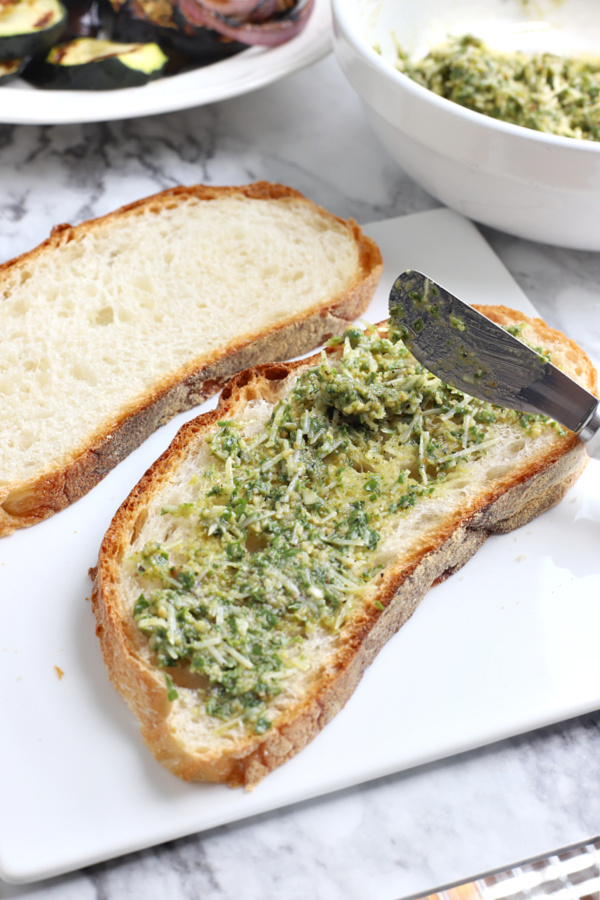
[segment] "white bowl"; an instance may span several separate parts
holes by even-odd
[[[577,55],[584,52],[600,58],[600,0],[477,0],[332,0],[335,54],[349,82],[363,100],[370,123],[383,144],[404,170],[438,200],[475,220],[523,238],[584,250],[600,251],[600,143],[550,135],[503,122],[463,108],[418,85],[394,67],[397,43],[415,59],[448,36],[473,33],[499,49],[527,49]]]

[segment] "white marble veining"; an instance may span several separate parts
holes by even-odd
[[[599,712],[396,776],[108,862],[45,883],[20,887],[0,884],[0,898],[28,900],[191,900],[254,900],[316,898],[328,900],[392,900],[417,894],[599,835],[600,829],[600,716]],[[201,109],[120,123],[60,127],[0,126],[0,263],[42,241],[55,223],[87,219],[156,191],[181,183],[235,184],[262,178],[289,184],[340,215],[364,223],[430,208],[437,204],[390,162],[367,127],[359,102],[344,81],[332,56],[316,65],[250,95]],[[573,336],[600,365],[600,255],[568,251],[532,244],[485,229],[484,235],[547,321]]]

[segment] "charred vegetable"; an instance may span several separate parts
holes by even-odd
[[[217,32],[207,28],[194,26],[175,16],[175,0],[116,0],[112,0],[116,15],[114,38],[121,41],[156,42],[170,55],[174,53],[184,54],[190,57],[196,65],[211,63],[230,56],[246,48],[244,44],[225,38]]]
[[[66,9],[59,0],[1,0],[0,5],[0,60],[22,59],[43,51],[52,46],[66,29],[68,17]]]
[[[0,85],[9,83],[21,75],[29,59],[15,59],[13,60],[8,60],[0,61]]]
[[[140,86],[162,75],[167,62],[167,57],[157,44],[125,44],[91,38],[82,38],[54,47],[44,58],[33,61],[23,74],[25,78],[37,86],[56,89],[97,90],[110,90],[119,88]]]
[[[286,42],[303,30],[312,12],[315,0],[267,0],[263,3],[255,3],[250,11],[242,13],[250,4],[242,0],[177,0],[181,16],[189,24],[215,30],[225,37],[250,45],[275,46]]]
[[[250,45],[275,46],[290,40],[304,28],[317,0],[64,0],[65,5],[59,0],[0,0],[0,60],[11,61],[4,77],[0,71],[0,84],[19,75],[37,87],[54,89],[107,90],[142,85],[159,77],[211,64],[240,52]]]
[[[109,0],[65,0],[68,11],[68,26],[61,38],[63,42],[69,41],[81,37],[90,37],[108,39],[112,39],[115,15]]]

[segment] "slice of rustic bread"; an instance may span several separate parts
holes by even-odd
[[[399,341],[381,340],[385,327],[365,337],[355,328],[325,354],[295,363],[260,366],[236,375],[224,390],[218,408],[186,424],[118,511],[102,543],[94,579],[93,604],[101,646],[111,680],[138,717],[144,739],[159,761],[183,778],[251,786],[304,747],[349,699],[368,663],[412,613],[430,586],[462,566],[491,533],[519,527],[560,500],[586,463],[586,450],[574,435],[546,420],[493,408],[451,390],[417,365]],[[505,326],[523,322],[522,340],[551,350],[553,361],[594,392],[596,372],[578,346],[545,325],[503,308],[481,308],[483,313]]]
[[[59,226],[42,246],[0,267],[0,536],[38,521],[78,499],[161,424],[218,390],[233,373],[256,363],[300,355],[346,327],[369,303],[381,273],[381,253],[353,221],[343,221],[289,188],[258,182],[241,188],[180,187],[158,194],[76,227]]]

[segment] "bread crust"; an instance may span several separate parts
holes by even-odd
[[[581,473],[587,461],[585,446],[570,433],[542,458],[529,463],[526,468],[505,475],[453,517],[444,519],[430,536],[416,546],[410,556],[383,569],[375,595],[383,611],[370,602],[352,614],[352,625],[324,674],[303,699],[275,718],[271,728],[263,736],[249,735],[224,750],[218,746],[213,753],[195,754],[176,740],[169,727],[170,704],[166,696],[163,672],[152,667],[142,649],[145,641],[131,620],[123,617],[119,593],[119,572],[139,519],[153,497],[171,480],[183,459],[197,448],[219,419],[234,418],[249,400],[274,396],[274,388],[296,370],[319,361],[317,356],[298,362],[262,365],[238,374],[223,389],[218,408],[184,425],[167,451],[155,462],[119,509],[101,545],[97,567],[90,572],[94,582],[92,600],[101,647],[110,678],[138,718],[143,738],[158,760],[184,780],[225,782],[233,786],[254,787],[264,776],[303,749],[348,701],[367,667],[387,641],[407,621],[431,586],[460,569],[492,533],[503,533],[523,525],[558,502]],[[577,345],[539,320],[529,319],[547,344],[560,344],[576,355],[585,387],[596,393],[596,375],[593,366]],[[528,318],[502,307],[476,307],[500,325],[520,322]]]
[[[261,362],[285,359],[307,352],[343,330],[367,308],[379,281],[383,265],[378,246],[365,235],[354,220],[345,221],[313,203],[291,187],[263,182],[234,187],[178,186],[127,205],[105,216],[74,226],[65,224],[56,226],[47,240],[29,252],[0,265],[0,282],[11,271],[30,268],[40,258],[67,243],[80,240],[96,228],[130,217],[157,213],[192,197],[207,203],[227,197],[244,197],[255,200],[295,201],[308,204],[329,219],[345,226],[355,241],[359,254],[359,269],[347,290],[288,319],[229,342],[214,352],[201,354],[194,360],[188,360],[130,408],[117,410],[113,419],[100,425],[84,444],[67,452],[61,464],[22,483],[0,487],[0,537],[45,519],[76,501],[102,480],[105,475],[157,429],[178,414],[199,404],[220,390],[233,374]]]

